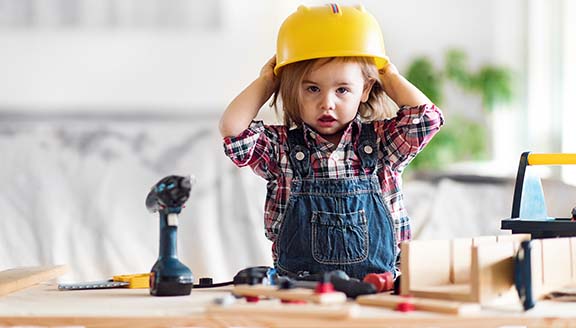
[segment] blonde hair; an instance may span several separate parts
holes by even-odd
[[[274,94],[272,104],[275,108],[278,115],[280,106],[282,108],[284,125],[289,127],[302,125],[302,121],[300,113],[301,85],[304,78],[319,60],[325,60],[322,65],[334,61],[359,63],[363,76],[366,81],[372,79],[374,82],[367,101],[361,103],[358,110],[361,118],[366,121],[389,118],[395,115],[397,107],[387,95],[384,91],[374,59],[370,57],[332,57],[300,61],[284,66],[279,73],[280,84],[279,88]]]

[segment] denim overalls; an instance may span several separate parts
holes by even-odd
[[[376,173],[376,167],[378,156],[376,137],[372,124],[364,123],[361,129],[360,139],[356,152],[361,160],[363,171],[359,176],[348,178],[315,178],[310,165],[310,152],[304,140],[302,128],[289,131],[290,161],[294,174],[291,186],[291,193],[276,245],[277,261],[274,265],[280,274],[294,276],[339,270],[343,270],[351,277],[362,279],[369,273],[395,272],[396,252],[396,243],[392,220],[388,209],[384,206],[381,188]]]

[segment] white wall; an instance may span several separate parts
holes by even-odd
[[[164,107],[186,110],[193,108],[206,108],[221,107],[256,73],[260,63],[273,53],[273,30],[261,27],[272,26],[270,13],[273,3],[266,1],[223,1],[224,26],[218,31],[204,33],[180,31],[121,31],[89,30],[63,31],[54,30],[9,32],[5,30],[0,32],[0,107],[32,107],[38,109],[74,110],[83,107],[91,109],[104,107],[143,110]]]
[[[274,52],[276,32],[282,20],[301,3],[312,5],[325,3],[325,1],[274,1],[258,0],[242,1],[224,0],[222,5],[224,24],[221,30],[207,33],[189,32],[164,32],[62,31],[53,30],[12,32],[0,29],[0,108],[68,110],[103,108],[141,111],[146,110],[154,111],[159,107],[185,111],[208,108],[219,111],[249,82],[258,74],[260,67]],[[418,0],[395,1],[389,0],[366,0],[363,5],[379,19],[383,30],[388,53],[400,69],[405,69],[410,60],[419,55],[429,55],[440,64],[445,50],[450,47],[462,48],[469,54],[472,65],[501,60],[501,54],[508,54],[504,48],[514,45],[501,43],[502,35],[515,30],[516,26],[503,26],[502,18],[514,13],[520,0],[508,1],[502,6],[498,1]],[[358,4],[360,1],[343,1],[342,4]],[[456,107],[461,107],[458,99],[452,99]],[[500,18],[500,26],[494,24]]]

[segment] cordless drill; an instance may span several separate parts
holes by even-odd
[[[151,213],[159,212],[160,220],[160,234],[159,257],[151,270],[150,279],[150,294],[154,296],[173,296],[190,295],[193,285],[193,276],[191,270],[177,259],[177,236],[178,216],[189,197],[192,185],[192,181],[190,177],[185,177],[173,175],[161,179],[158,183],[153,186],[146,199],[146,207]]]

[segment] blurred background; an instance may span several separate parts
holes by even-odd
[[[224,155],[216,123],[229,101],[257,76],[262,65],[274,54],[276,33],[282,21],[300,5],[322,5],[327,2],[283,0],[0,0],[0,270],[17,266],[67,264],[72,268],[65,280],[102,279],[114,274],[148,272],[158,253],[158,216],[147,212],[143,202],[152,185],[168,174],[193,174],[198,179],[187,207],[182,214],[178,239],[180,257],[198,277],[210,276],[217,280],[229,280],[236,271],[251,265],[270,265],[270,243],[265,239],[262,220],[266,183],[246,169],[236,169]],[[510,215],[513,187],[519,156],[523,151],[576,153],[576,139],[572,135],[576,81],[576,2],[569,0],[404,0],[340,1],[340,5],[362,5],[380,21],[389,57],[399,70],[443,109],[447,124],[405,172],[405,200],[414,225],[414,238],[449,238],[501,233],[499,220]],[[541,169],[550,216],[566,217],[574,205],[576,173],[569,165]],[[259,117],[272,124],[276,120],[274,112],[266,106]]]

